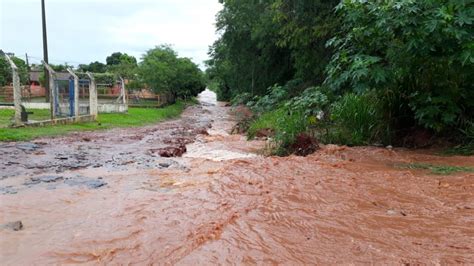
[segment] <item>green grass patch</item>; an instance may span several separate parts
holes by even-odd
[[[286,115],[286,111],[283,109],[277,109],[277,110],[264,113],[251,123],[247,133],[248,138],[251,139],[255,138],[256,134],[259,130],[266,129],[271,129],[275,132],[278,128],[280,118]]]
[[[250,139],[254,138],[259,130],[264,129],[271,129],[275,134],[272,141],[271,149],[269,153],[274,155],[283,156],[289,155],[289,148],[294,142],[297,136],[301,133],[306,132],[308,126],[308,122],[300,111],[291,111],[284,107],[264,113],[251,123],[247,133],[248,138]]]
[[[136,127],[156,123],[168,119],[174,118],[179,116],[185,108],[188,102],[178,101],[177,103],[161,108],[154,109],[150,108],[130,108],[128,114],[100,114],[97,122],[80,123],[65,125],[60,125],[40,127],[8,128],[0,128],[0,141],[19,141],[30,140],[38,137],[63,135],[70,132],[101,130],[120,127]],[[13,115],[13,110],[0,110],[0,125],[9,124]],[[38,112],[38,116],[45,114],[41,112]]]
[[[474,172],[474,168],[472,167],[456,166],[440,165],[436,165],[423,163],[411,163],[409,164],[404,164],[400,166],[401,168],[412,169],[417,169],[430,170],[432,174],[441,175],[449,175],[454,173],[463,172]]]
[[[461,145],[447,149],[441,152],[441,155],[448,156],[456,156],[454,155],[469,156],[474,155],[474,142],[472,142],[467,144]]]
[[[13,122],[14,114],[14,110],[12,109],[0,109],[0,128],[9,127]],[[28,116],[29,120],[34,121],[38,121],[49,120],[50,118],[50,111],[46,109],[29,109],[26,111],[30,112],[34,112]]]

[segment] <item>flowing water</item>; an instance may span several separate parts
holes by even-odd
[[[408,163],[419,162],[439,164],[474,166],[474,157],[440,157],[430,153],[367,147],[351,148],[328,145],[309,157],[264,157],[257,155],[264,145],[263,141],[247,141],[244,136],[228,134],[235,122],[229,108],[217,102],[213,93],[207,91],[200,95],[201,105],[188,108],[181,119],[139,129],[121,129],[104,132],[81,133],[54,139],[44,139],[31,143],[10,143],[1,145],[0,224],[21,220],[24,227],[20,232],[0,228],[0,262],[5,265],[44,264],[177,264],[181,265],[236,264],[399,264],[403,263],[442,264],[474,264],[474,173],[456,173],[448,176],[434,175],[424,170],[411,170],[399,166]],[[187,143],[187,153],[181,158],[162,158],[154,154],[153,150],[177,142]]]

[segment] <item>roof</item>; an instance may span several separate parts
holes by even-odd
[[[39,78],[43,71],[30,71],[29,73],[29,77],[30,81],[34,81],[39,82]],[[72,76],[67,72],[56,72],[56,78],[59,80],[70,80],[68,79]]]

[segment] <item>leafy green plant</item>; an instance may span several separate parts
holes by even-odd
[[[292,111],[288,109],[283,109],[287,112],[282,116],[278,117],[277,121],[278,127],[274,137],[275,147],[274,154],[281,156],[287,156],[289,151],[290,146],[294,143],[296,139],[299,134],[306,131],[308,127],[308,121],[304,118],[304,114],[300,110],[296,110]]]
[[[265,129],[273,130],[274,134],[272,141],[272,149],[271,153],[276,155],[283,156],[288,155],[288,148],[295,140],[299,134],[306,131],[308,127],[308,122],[303,113],[299,110],[291,110],[285,107],[281,107],[273,111],[266,112],[257,118],[250,126],[247,135],[250,139],[254,138],[259,131]]]
[[[250,93],[246,92],[236,95],[231,101],[231,104],[235,106],[238,105],[245,104],[251,100],[252,99],[252,95]]]
[[[380,135],[384,132],[382,129],[385,125],[382,118],[382,114],[379,100],[371,94],[357,95],[353,93],[348,93],[332,105],[331,110],[331,119],[332,123],[331,132],[328,137],[330,142],[351,145],[366,145],[371,143],[380,139]]]
[[[325,111],[325,110],[329,103],[329,99],[327,95],[322,91],[320,87],[310,87],[305,90],[298,96],[293,98],[284,105],[293,110],[301,110],[306,118],[309,119],[313,118],[317,120],[317,117],[321,115],[321,112]]]
[[[474,45],[472,41],[474,34],[474,6],[472,2],[452,0],[440,1],[413,1],[409,0],[395,1],[366,1],[344,0],[338,5],[337,10],[343,19],[341,31],[327,43],[335,52],[327,69],[326,84],[336,91],[343,92],[348,90],[358,93],[374,89],[380,91],[380,96],[390,91],[397,92],[402,100],[400,105],[393,105],[384,112],[394,114],[398,113],[411,115],[413,119],[390,117],[393,121],[397,121],[396,127],[400,129],[418,127],[426,128],[440,134],[448,134],[462,127],[463,122],[473,120],[474,110]]]
[[[277,108],[284,103],[284,101],[288,99],[288,95],[287,87],[283,86],[275,85],[267,89],[268,93],[261,97],[256,96],[253,102],[248,102],[254,112],[261,113],[266,112],[271,110]]]

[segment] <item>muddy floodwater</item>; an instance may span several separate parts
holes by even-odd
[[[247,141],[244,136],[228,134],[235,123],[232,109],[217,102],[212,92],[206,91],[200,95],[200,104],[188,108],[180,119],[140,128],[116,129],[110,131],[78,133],[56,138],[47,138],[21,143],[0,143],[0,265],[84,264],[167,264],[190,265],[229,264],[404,264],[474,264],[474,174],[460,172],[445,176],[433,174],[426,170],[408,169],[400,166],[413,162],[474,167],[474,157],[440,157],[431,152],[367,147],[352,148],[327,145],[308,157],[264,157],[259,155],[265,141]],[[183,157],[161,157],[162,150],[184,149]],[[22,228],[13,229],[9,224],[21,220]]]

